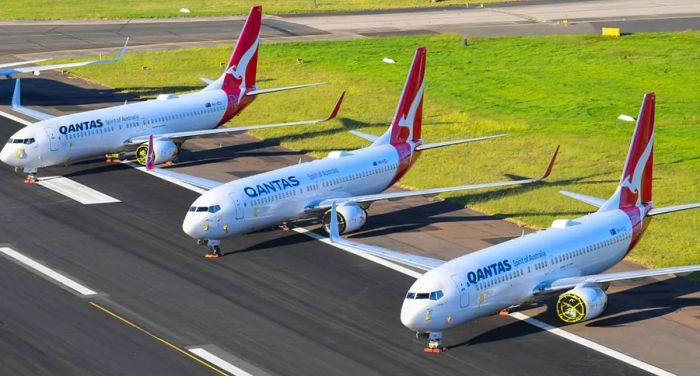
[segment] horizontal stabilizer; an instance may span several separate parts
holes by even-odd
[[[409,254],[388,249],[347,240],[340,237],[337,218],[336,205],[334,201],[331,208],[330,239],[332,243],[338,244],[352,249],[359,252],[382,258],[386,260],[394,262],[425,271],[433,269],[445,263],[445,261],[427,257]]]
[[[372,135],[370,134],[355,130],[350,130],[349,132],[354,135],[372,142],[376,141],[379,137],[379,136]]]
[[[700,265],[690,265],[686,266],[663,268],[611,273],[574,277],[564,278],[552,281],[548,284],[539,286],[535,289],[535,293],[539,294],[562,290],[570,289],[582,284],[586,284],[605,283],[617,281],[645,278],[656,276],[676,274],[685,274],[693,272],[700,271]]]
[[[247,126],[242,126],[223,128],[208,129],[202,130],[155,134],[154,137],[169,139],[176,141],[184,140],[190,138],[226,134],[238,134],[253,130],[281,127],[299,125],[306,125],[324,122],[334,119],[337,115],[344,99],[345,92],[343,92],[328,117],[321,119],[302,121],[270,124]],[[148,136],[136,136],[125,141],[125,145],[139,145],[148,142]]]
[[[244,95],[252,96],[264,94],[276,92],[285,91],[303,88],[322,85],[326,84],[326,82],[322,82],[320,83],[314,83],[297,85],[285,87],[263,89],[248,91]]]
[[[507,134],[500,134],[498,135],[487,136],[481,137],[473,138],[457,140],[441,142],[428,144],[423,144],[416,147],[415,150],[418,151],[436,148],[466,143],[481,141],[496,138],[503,137]]]
[[[691,203],[693,204],[688,204],[672,206],[667,207],[655,208],[649,211],[646,215],[652,216],[664,214],[691,209],[700,208],[700,203]]]
[[[21,88],[20,79],[16,79],[14,91],[11,104],[11,108],[15,111],[23,114],[32,118],[40,121],[49,119],[54,117],[54,116],[43,112],[25,107],[22,106],[20,97],[21,95]]]
[[[208,85],[214,83],[212,82],[216,81],[209,78],[205,77],[200,77],[200,80]]]
[[[599,198],[585,195],[577,193],[566,191],[560,191],[560,193],[566,196],[585,203],[595,207],[600,208],[606,201],[606,200]]]

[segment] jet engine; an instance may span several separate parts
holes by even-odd
[[[343,205],[336,208],[338,219],[339,234],[349,233],[356,231],[363,227],[367,219],[367,212],[362,208],[355,205]],[[324,213],[322,220],[323,227],[326,232],[330,233],[331,210],[329,210]]]
[[[576,323],[585,321],[599,316],[605,309],[607,305],[607,295],[602,289],[596,286],[585,286],[583,287],[577,287],[560,295],[556,304],[556,312],[559,319],[566,323]]]
[[[160,164],[174,159],[179,154],[179,150],[176,144],[170,140],[166,139],[155,139],[153,142],[155,164]],[[145,143],[138,146],[136,150],[136,161],[142,165],[146,165],[148,149],[148,143]]]

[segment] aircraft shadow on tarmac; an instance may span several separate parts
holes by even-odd
[[[94,104],[105,104],[112,102],[134,101],[139,99],[130,94],[120,92],[118,89],[98,88],[85,88],[73,85],[57,80],[46,78],[29,78],[27,79],[22,79],[21,97],[23,105],[54,106],[74,106]],[[0,105],[9,105],[14,91],[15,80],[0,80]]]

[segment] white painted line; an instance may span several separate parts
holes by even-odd
[[[67,277],[62,274],[51,269],[8,247],[0,247],[0,252],[20,263],[30,268],[48,278],[65,286],[81,295],[86,296],[96,295],[97,292]]]
[[[561,329],[550,325],[519,312],[513,312],[510,316],[533,325],[550,333],[577,343],[588,348],[609,356],[628,364],[656,375],[670,376],[674,376],[674,374],[644,362],[627,355],[604,346]]]
[[[666,376],[673,374],[644,362],[584,338],[534,319],[522,313],[517,312],[510,315],[513,317],[540,328],[560,337],[571,341],[646,371],[654,374]],[[294,228],[293,230],[334,247],[361,257],[415,278],[419,278],[422,274],[387,260],[371,255],[366,254],[348,247],[333,243],[327,238],[312,232],[304,228]],[[201,189],[185,183],[180,183],[176,181],[172,181],[173,183],[200,193]],[[190,349],[194,354],[194,350],[199,350],[229,365],[231,364],[209,353],[202,349]],[[212,361],[209,361],[225,370],[226,368]],[[203,355],[196,354],[205,359]],[[150,173],[144,169],[143,172]],[[139,167],[131,166],[135,168]]]
[[[67,178],[58,176],[51,176],[49,177],[43,177],[36,183],[42,186],[72,199],[86,205],[93,204],[115,203],[120,202],[119,200],[79,183]]]
[[[212,364],[236,376],[254,376],[247,372],[219,357],[207,351],[202,348],[191,348],[187,350],[194,354]]]
[[[13,121],[17,122],[26,126],[30,125],[34,124],[33,123],[27,120],[18,117],[9,113],[2,111],[0,111],[0,116],[7,118]]]
[[[342,250],[353,254],[397,271],[415,278],[418,278],[423,274],[376,256],[368,254],[340,244],[332,243],[329,238],[320,235],[303,228],[293,228],[293,231],[306,235],[324,243]]]
[[[149,171],[144,167],[132,162],[123,162],[123,164],[155,177],[156,177],[182,187],[188,189],[197,193],[202,194],[206,192],[206,190],[176,179],[171,177]]]

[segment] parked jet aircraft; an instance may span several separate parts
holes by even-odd
[[[331,241],[353,249],[426,271],[409,289],[402,306],[400,317],[403,324],[421,337],[430,339],[425,352],[443,352],[442,331],[478,318],[530,301],[541,299],[544,295],[562,292],[556,303],[556,313],[564,323],[576,323],[594,318],[603,312],[607,304],[606,289],[610,282],[668,274],[687,273],[700,270],[700,265],[600,274],[622,260],[638,242],[653,216],[700,207],[700,203],[658,208],[654,208],[652,200],[652,181],[655,98],[653,92],[645,95],[621,179],[616,191],[608,200],[562,191],[565,195],[599,208],[597,212],[573,220],[563,219],[555,220],[550,228],[447,261],[414,255],[342,239],[339,234],[342,228],[331,214]]]
[[[326,158],[296,165],[232,181],[225,184],[162,169],[154,170],[155,173],[178,179],[210,191],[204,193],[193,203],[183,222],[183,231],[200,242],[209,245],[211,252],[208,257],[220,257],[219,243],[221,239],[262,229],[297,219],[323,216],[323,221],[327,226],[329,221],[327,213],[333,201],[339,203],[338,216],[341,220],[341,232],[351,232],[359,229],[366,223],[367,209],[373,202],[380,200],[392,200],[412,196],[431,196],[445,192],[534,183],[548,176],[554,161],[554,156],[542,178],[429,189],[423,190],[381,193],[404,175],[415,161],[421,151],[439,147],[494,138],[500,135],[427,144],[421,139],[422,115],[426,53],[425,48],[419,48],[416,53],[394,117],[387,131],[380,137],[356,133],[373,141],[372,146],[352,151],[334,151]]]
[[[56,117],[22,106],[19,99],[20,81],[16,82],[12,103],[12,109],[39,120],[36,124],[24,120],[25,127],[14,134],[0,152],[0,160],[29,174],[27,182],[34,182],[36,169],[70,162],[107,153],[108,162],[118,161],[119,153],[136,147],[137,161],[144,165],[149,134],[155,135],[154,150],[156,163],[162,163],[174,159],[178,154],[182,143],[189,138],[208,135],[241,133],[247,130],[317,123],[328,120],[337,114],[337,106],[331,117],[318,120],[228,128],[214,128],[227,122],[251,103],[257,95],[306,87],[319,84],[310,84],[260,90],[255,84],[262,11],[260,5],[252,8],[229,62],[220,78],[212,82],[201,91],[182,95],[162,94],[157,99]]]
[[[50,59],[41,59],[0,64],[0,76],[3,76],[9,79],[16,75],[26,73],[31,73],[35,75],[39,75],[41,71],[83,66],[108,63],[121,61],[125,54],[129,39],[127,38],[123,47],[117,58],[113,59],[102,59],[78,62],[67,63],[48,65],[38,65],[22,66],[24,65],[33,64],[49,60]]]

